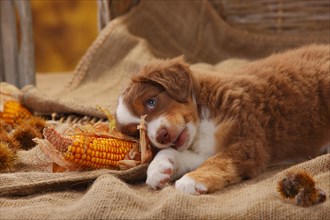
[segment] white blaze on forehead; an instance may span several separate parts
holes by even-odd
[[[127,124],[136,123],[140,123],[140,118],[133,115],[124,102],[122,96],[120,96],[118,100],[118,105],[116,110],[116,114],[118,123],[125,125]]]

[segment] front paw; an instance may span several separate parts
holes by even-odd
[[[161,161],[157,163],[151,163],[148,169],[147,174],[147,178],[146,182],[151,188],[155,189],[159,189],[165,187],[165,185],[169,182],[174,171],[174,167],[172,162],[169,160],[167,161]]]
[[[194,195],[198,195],[203,194],[207,192],[207,189],[205,185],[196,181],[192,178],[187,175],[187,174],[182,177],[182,178],[177,181],[176,181],[175,185],[176,189],[185,193],[191,194]]]

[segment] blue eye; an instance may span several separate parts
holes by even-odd
[[[156,98],[151,98],[152,99],[148,99],[146,102],[147,107],[150,109],[156,108],[155,107],[157,103],[157,102]]]

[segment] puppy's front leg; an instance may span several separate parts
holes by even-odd
[[[147,171],[147,178],[146,182],[151,188],[156,189],[163,188],[169,181],[174,180],[180,177],[184,174],[194,169],[200,165],[207,158],[203,158],[188,150],[183,151],[181,152],[171,148],[160,150],[150,164]]]
[[[175,183],[176,188],[180,191],[195,195],[212,192],[221,189],[229,184],[239,182],[244,177],[251,177],[257,175],[265,166],[268,159],[268,155],[259,144],[255,142],[248,141],[241,143],[237,143],[229,147],[228,151],[219,153],[208,159],[199,167],[195,170],[185,175]]]
[[[222,188],[230,183],[239,182],[240,178],[232,160],[228,159],[221,158],[220,154],[215,156],[209,159],[200,167],[193,171],[185,175],[175,183],[175,187],[179,190],[187,193],[196,195],[214,191]]]

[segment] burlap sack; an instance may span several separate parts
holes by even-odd
[[[283,200],[279,195],[276,189],[278,181],[290,170],[305,170],[315,177],[318,186],[324,190],[329,197],[330,187],[330,153],[289,168],[285,166],[278,166],[270,168],[266,172],[254,179],[230,186],[211,195],[193,196],[178,192],[172,184],[159,191],[151,190],[142,183],[128,184],[125,179],[115,175],[107,170],[98,170],[86,172],[79,172],[56,174],[45,172],[22,172],[11,174],[2,174],[0,188],[0,219],[188,219],[307,219],[328,219],[330,212],[330,205],[329,198],[323,203],[309,208],[298,207],[290,201]]]
[[[100,34],[77,66],[74,77],[64,90],[55,96],[50,97],[42,93],[32,86],[25,87],[24,104],[33,110],[46,113],[59,112],[72,112],[95,116],[103,116],[96,108],[97,103],[115,110],[118,95],[127,84],[131,74],[136,72],[149,61],[156,58],[166,58],[178,56],[183,54],[190,63],[204,63],[215,64],[229,58],[256,59],[278,51],[299,46],[310,43],[329,43],[329,31],[318,33],[304,33],[304,36],[298,33],[282,34],[269,34],[255,33],[233,28],[223,21],[221,17],[208,1],[163,1],[141,1],[139,5],[126,15],[112,21]]]
[[[174,186],[170,185],[159,191],[150,190],[144,183],[146,166],[142,166],[126,171],[99,170],[80,172],[51,173],[51,161],[42,154],[38,147],[31,150],[19,152],[20,161],[14,173],[0,174],[0,219],[327,219],[330,215],[330,205],[329,198],[324,203],[308,208],[302,208],[295,205],[290,201],[282,200],[276,190],[278,181],[290,170],[302,169],[314,176],[318,186],[324,190],[329,197],[330,189],[330,155],[327,154],[294,166],[288,165],[271,166],[266,172],[254,179],[230,186],[211,195],[194,196],[183,194],[175,190]],[[209,2],[205,1],[141,1],[139,5],[126,15],[114,20],[103,30],[77,66],[74,76],[64,89],[52,96],[42,92],[32,85],[24,88],[24,104],[34,111],[44,113],[60,112],[102,117],[105,116],[96,109],[97,104],[107,107],[114,111],[118,95],[127,84],[129,77],[140,69],[142,65],[155,58],[168,58],[184,54],[187,60],[193,64],[192,69],[214,72],[224,69],[229,70],[244,65],[247,61],[235,60],[221,62],[228,58],[254,59],[265,56],[271,53],[313,42],[329,43],[329,31],[324,34],[306,34],[302,36],[297,33],[285,34],[267,34],[253,33],[234,28],[225,23]]]

